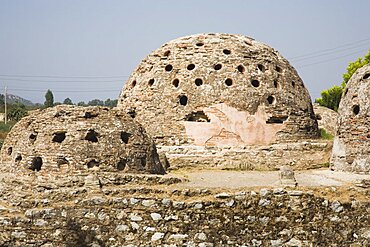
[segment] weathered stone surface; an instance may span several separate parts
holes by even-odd
[[[370,64],[368,64],[356,71],[348,82],[341,100],[338,111],[339,115],[338,120],[338,128],[334,139],[333,150],[331,160],[333,170],[338,170],[355,172],[370,173]]]
[[[313,110],[309,94],[294,68],[277,51],[270,47],[245,36],[225,34],[199,34],[176,39],[165,44],[145,58],[131,75],[121,93],[118,106],[140,122],[153,137],[159,146],[182,146],[182,154],[186,154],[188,146],[218,147],[226,151],[231,147],[254,145],[269,145],[273,143],[315,138],[319,136],[317,123]],[[224,164],[233,160],[229,158],[219,161]],[[263,162],[269,158],[265,156]],[[188,165],[189,161],[182,164]]]
[[[282,166],[281,168],[280,166],[280,175],[279,173],[280,181],[282,186],[290,187],[294,187],[297,186],[297,183],[295,178],[293,169],[290,169],[292,168],[286,166]]]
[[[152,173],[164,174],[164,170],[159,160],[155,145],[142,127],[136,123],[126,114],[121,111],[102,107],[82,107],[62,105],[42,110],[36,110],[16,124],[8,135],[1,151],[1,162],[10,165],[1,168],[13,171],[36,171],[40,175],[49,175],[55,173],[64,174],[77,173],[89,170],[94,171]],[[92,185],[99,181],[90,180],[85,181]]]
[[[313,103],[313,108],[318,124],[319,128],[325,129],[326,131],[332,135],[335,135],[337,127],[337,122],[338,114],[337,112],[326,107],[321,106],[317,103]]]

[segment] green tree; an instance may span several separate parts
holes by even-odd
[[[13,106],[9,111],[7,114],[7,118],[11,121],[18,121],[23,117],[27,115],[27,111],[25,107],[25,105],[18,103],[14,105]]]
[[[88,105],[93,106],[104,106],[104,102],[102,100],[96,99],[94,99],[90,101],[89,100]]]
[[[72,105],[73,105],[73,103],[71,99],[70,98],[66,98],[63,102],[63,104]]]
[[[83,101],[81,101],[76,104],[79,106],[86,106],[85,102]]]
[[[357,70],[365,65],[370,63],[370,48],[368,52],[364,57],[365,58],[359,58],[355,61],[354,62],[350,62],[346,70],[348,72],[343,74],[343,79],[342,86],[344,87],[351,77]]]
[[[341,85],[342,86],[332,86],[334,87],[328,89],[321,92],[321,98],[318,98],[314,101],[322,106],[324,106],[334,110],[337,111],[338,109],[341,98],[342,93],[347,83],[352,76],[357,70],[365,65],[370,63],[370,48],[368,52],[364,57],[365,58],[359,58],[354,62],[350,62],[348,66],[347,67],[347,73],[343,73],[343,81]]]
[[[45,99],[44,106],[45,108],[52,107],[54,104],[54,97],[52,91],[48,89],[45,95]]]
[[[118,99],[117,101],[117,99],[115,100],[111,100],[109,97],[106,101],[105,99],[104,105],[108,107],[113,107],[117,106]]]
[[[341,98],[342,92],[343,92],[343,88],[340,86],[333,86],[333,87],[326,90],[323,90],[321,93],[321,98],[318,98],[314,101],[320,105],[329,108],[337,112]]]

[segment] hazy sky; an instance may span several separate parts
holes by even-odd
[[[269,0],[258,1],[236,0],[134,0],[130,1],[90,0],[0,0],[0,87],[7,85],[11,94],[15,94],[35,102],[43,102],[45,92],[49,87],[53,92],[57,102],[69,97],[75,102],[95,99],[117,98],[119,93],[127,78],[142,59],[165,42],[186,35],[207,32],[219,32],[240,34],[252,37],[277,49],[297,70],[311,94],[312,98],[318,97],[321,90],[342,82],[342,75],[348,63],[364,55],[370,47],[370,1],[366,0],[305,0]]]

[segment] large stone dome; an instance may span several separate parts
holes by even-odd
[[[79,173],[90,170],[126,172],[153,173],[163,174],[164,170],[159,160],[154,143],[148,136],[143,128],[126,114],[120,111],[102,107],[83,107],[62,105],[42,110],[33,111],[30,115],[20,120],[12,129],[5,140],[1,153],[2,164],[7,171],[36,171],[40,174],[50,174],[54,172]]]
[[[318,136],[318,129],[309,94],[297,72],[275,49],[242,35],[218,34],[209,33],[189,36],[176,39],[165,44],[147,56],[138,66],[127,81],[120,95],[118,106],[130,114],[142,124],[158,143],[164,145],[185,144],[205,146],[230,146],[262,144],[267,144],[282,140],[307,139]]]
[[[333,150],[331,160],[334,170],[339,170],[370,173],[370,64],[368,64],[356,71],[348,82],[343,94],[338,110],[339,115],[336,135],[334,139]]]

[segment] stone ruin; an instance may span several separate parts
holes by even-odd
[[[38,110],[23,118],[12,128],[5,141],[1,153],[1,162],[10,166],[3,168],[12,171],[36,171],[40,174],[65,173],[82,173],[89,170],[108,172],[130,172],[164,174],[164,170],[159,159],[155,145],[144,129],[125,113],[120,112],[119,110],[102,107],[83,107],[62,105],[42,110]]]
[[[368,64],[356,71],[348,82],[341,99],[338,111],[339,115],[338,119],[336,135],[334,139],[333,150],[331,159],[332,167],[335,170],[370,173],[370,64]]]
[[[328,162],[328,144],[310,142],[319,137],[318,126],[308,91],[294,68],[274,49],[251,38],[240,35],[220,34],[209,33],[189,36],[172,40],[150,54],[142,61],[128,79],[120,95],[118,106],[142,124],[155,141],[159,150],[165,152],[172,164],[179,165],[195,163],[207,165],[227,165],[231,162],[234,167],[250,167],[257,163],[270,168],[278,169],[275,159],[281,160],[280,165],[304,166],[304,163],[315,164]],[[318,156],[314,157],[309,154],[301,154],[310,149],[316,149]],[[284,160],[281,155],[284,148],[293,152]],[[257,157],[258,163],[255,158],[249,162],[247,157]],[[284,143],[284,145],[275,147],[278,143]],[[271,152],[266,156],[266,149]],[[302,143],[303,139],[309,142]]]

